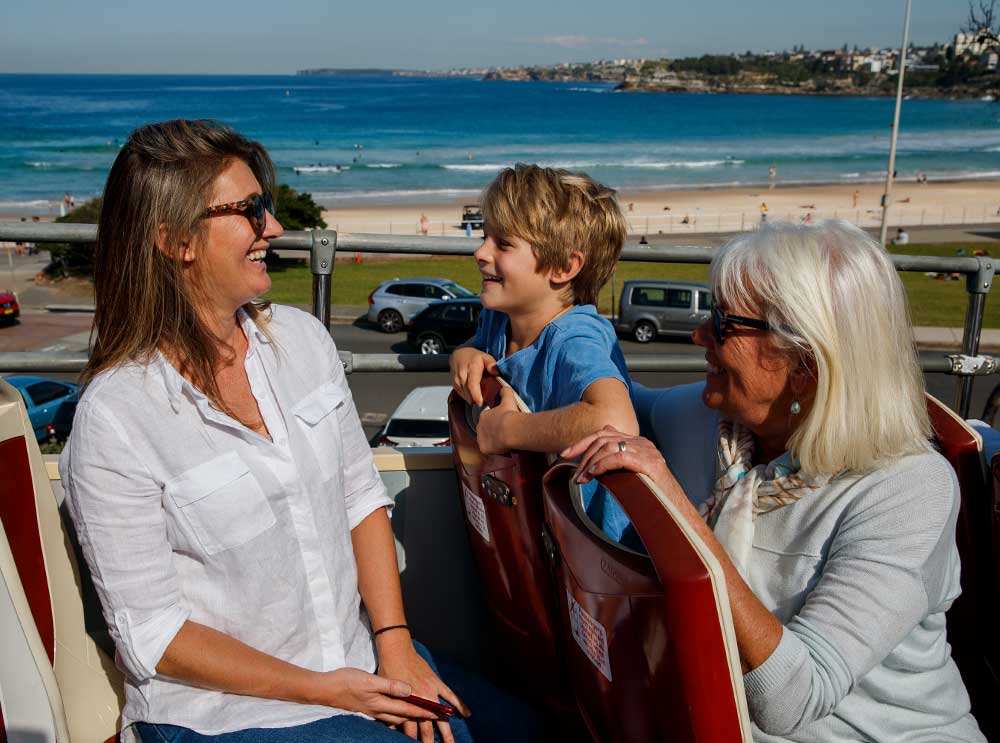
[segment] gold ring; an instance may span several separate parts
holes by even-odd
[[[619,452],[623,453],[626,452],[627,447],[625,441],[619,441],[617,445],[618,447]]]

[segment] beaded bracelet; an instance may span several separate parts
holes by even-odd
[[[393,625],[385,627],[373,632],[372,635],[374,637],[389,631],[399,629],[404,629],[410,632],[409,626],[405,624],[401,624],[397,625]]]

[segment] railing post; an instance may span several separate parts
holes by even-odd
[[[994,259],[989,257],[978,257],[979,269],[976,273],[969,273],[966,278],[966,289],[969,294],[969,298],[962,342],[962,354],[969,356],[977,356],[986,298],[992,285],[995,271]],[[962,418],[968,418],[974,377],[970,376],[958,378],[956,389],[956,408]]]
[[[312,243],[310,253],[310,269],[313,276],[312,295],[312,307],[313,313],[329,331],[330,325],[331,284],[337,241],[337,232],[333,230],[317,230],[312,233]]]

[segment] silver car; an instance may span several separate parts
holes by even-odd
[[[616,330],[623,335],[630,335],[636,342],[645,343],[652,341],[660,334],[679,336],[689,336],[693,330],[709,317],[712,306],[712,297],[709,287],[702,283],[677,280],[630,280],[623,283],[618,318],[615,325]]]
[[[370,322],[377,323],[384,333],[398,333],[417,314],[434,302],[447,299],[475,297],[474,293],[448,279],[434,278],[398,278],[381,283],[368,297],[369,309],[366,317]]]

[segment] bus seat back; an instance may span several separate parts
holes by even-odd
[[[56,654],[55,623],[37,507],[31,454],[37,449],[34,433],[27,419],[19,393],[5,382],[0,381],[0,470],[3,474],[0,492],[0,598],[0,698],[4,706],[4,723],[15,739],[19,733],[31,731],[45,741],[56,741],[67,728],[53,666]]]
[[[528,696],[556,710],[572,707],[556,650],[553,583],[541,543],[542,519],[541,482],[548,464],[543,453],[515,452],[502,455],[484,455],[479,448],[475,432],[476,410],[453,392],[449,399],[449,418],[455,468],[459,483],[459,493],[471,549],[480,578],[483,594],[495,624],[494,654],[502,670],[518,681],[519,688]],[[482,383],[484,398],[491,406],[498,403],[503,382],[489,376]]]
[[[972,702],[972,712],[987,736],[1000,735],[1000,717],[997,713],[995,701],[1000,695],[1000,680],[996,674],[1000,669],[1000,644],[994,638],[993,626],[996,616],[996,584],[997,564],[994,559],[993,535],[997,528],[992,496],[985,480],[981,436],[953,411],[934,397],[927,395],[927,404],[936,447],[954,469],[959,484],[961,501],[956,530],[956,540],[961,562],[961,593],[947,613],[947,632],[953,658],[959,668]]]
[[[70,535],[65,529],[38,446],[19,393],[0,379],[0,470],[4,475],[0,491],[0,574],[5,592],[0,592],[0,611],[16,614],[16,632],[9,631],[10,616],[0,617],[0,634],[13,646],[0,654],[0,685],[3,698],[10,702],[12,694],[31,685],[35,676],[45,693],[33,693],[33,697],[44,704],[48,721],[36,729],[52,728],[56,739],[87,743],[102,743],[117,734],[124,697],[124,679],[114,664],[87,633],[79,570]],[[23,718],[22,710],[3,709],[9,729],[22,729],[29,725]],[[13,662],[7,652],[17,654],[18,660]]]
[[[750,724],[745,702],[742,674],[721,568],[707,548],[649,480],[631,473],[613,473],[600,478],[629,516],[649,552],[649,558],[609,541],[587,517],[571,480],[574,465],[561,462],[548,471],[544,483],[545,525],[556,576],[563,647],[578,707],[597,743],[642,740],[697,741],[717,743],[750,740]]]

